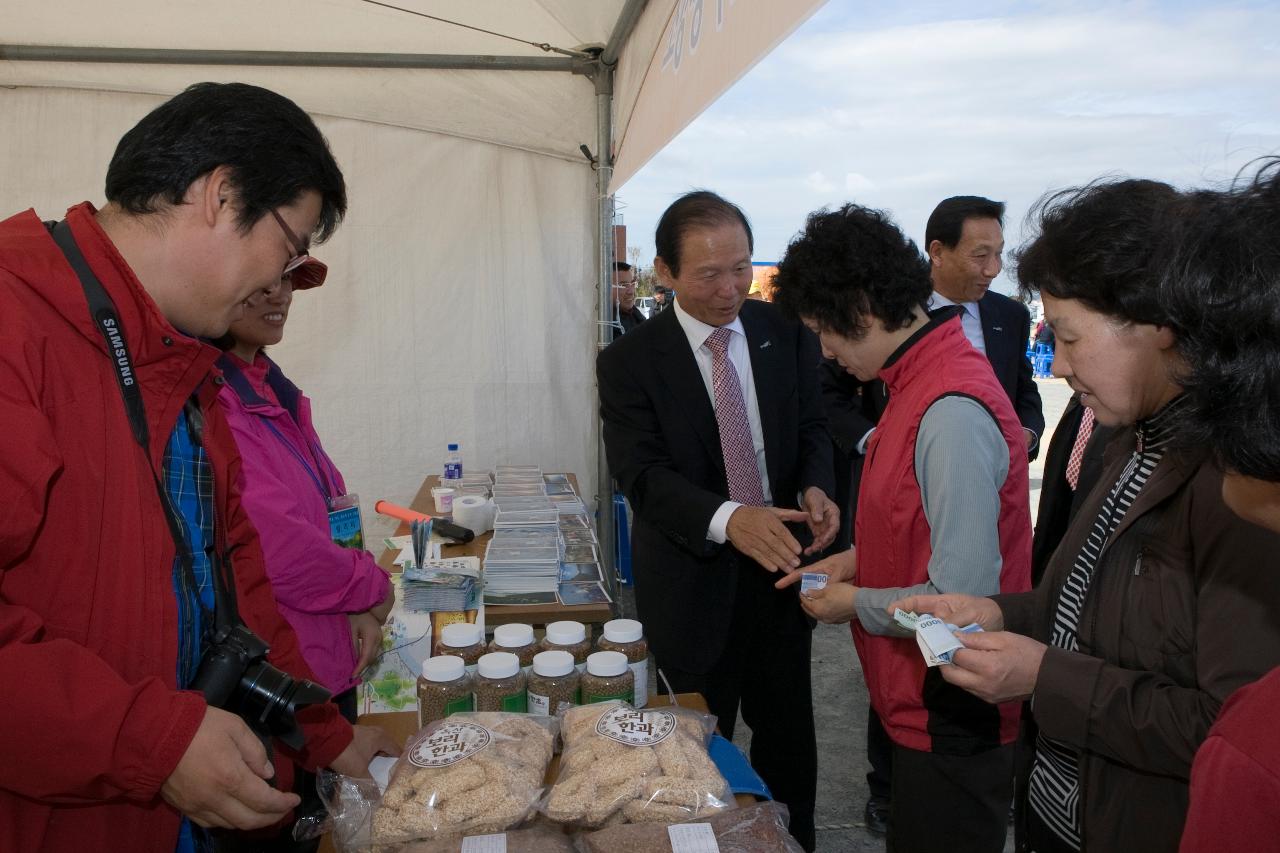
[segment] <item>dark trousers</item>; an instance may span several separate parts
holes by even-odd
[[[868,706],[868,717],[866,735],[866,754],[871,768],[866,777],[871,798],[887,801],[891,801],[891,790],[893,766],[893,744],[874,708]]]
[[[803,620],[777,618],[777,593],[768,582],[773,577],[755,578],[747,568],[739,579],[737,601],[725,652],[709,672],[698,674],[672,668],[660,660],[656,661],[676,692],[697,692],[703,695],[722,735],[731,740],[739,709],[751,733],[750,762],[769,787],[775,799],[787,805],[790,815],[789,831],[808,852],[816,849],[814,814],[816,797],[817,753],[810,676],[811,630]]]
[[[894,744],[893,752],[892,803],[887,840],[887,853],[936,853],[942,849],[951,853],[1001,853],[1004,847],[1013,782],[1014,746],[1010,744],[973,755],[959,756],[917,751]]]

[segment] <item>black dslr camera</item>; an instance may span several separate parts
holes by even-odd
[[[308,680],[294,678],[267,662],[268,645],[238,620],[229,627],[222,625],[218,626],[190,687],[201,691],[210,705],[238,714],[259,736],[274,736],[297,751],[303,748],[305,740],[294,716],[299,709],[328,701],[331,695],[328,690]]]

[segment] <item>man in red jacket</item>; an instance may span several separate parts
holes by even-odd
[[[194,684],[232,593],[243,624],[270,646],[269,663],[298,678],[312,678],[271,594],[257,537],[241,505],[235,479],[241,462],[215,398],[221,379],[212,368],[219,351],[198,340],[223,335],[251,293],[276,284],[284,270],[308,264],[308,239],[331,235],[345,210],[345,182],[320,132],[301,108],[275,93],[242,84],[198,84],[157,108],[122,138],[107,172],[105,207],[79,204],[52,230],[29,210],[0,223],[0,311],[6,331],[0,342],[0,394],[5,404],[0,454],[0,678],[7,695],[0,741],[0,851],[195,850],[206,846],[204,827],[254,829],[277,823],[298,801],[289,791],[290,762],[360,775],[375,752],[395,747],[374,729],[349,726],[328,703],[297,713],[305,740],[299,750],[274,740],[278,777],[259,738],[232,709],[211,708]]]

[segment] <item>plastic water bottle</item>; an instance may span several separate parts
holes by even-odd
[[[444,460],[443,475],[443,481],[446,486],[461,480],[463,476],[463,464],[459,443],[449,443],[447,447],[447,453]]]

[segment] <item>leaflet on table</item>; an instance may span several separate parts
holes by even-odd
[[[445,626],[457,622],[474,622],[484,626],[483,604],[471,611],[411,612],[405,608],[401,573],[391,575],[396,594],[396,602],[383,629],[382,653],[376,662],[362,674],[363,682],[358,689],[359,714],[413,710],[416,706],[416,681],[424,661],[439,642],[439,635]]]

